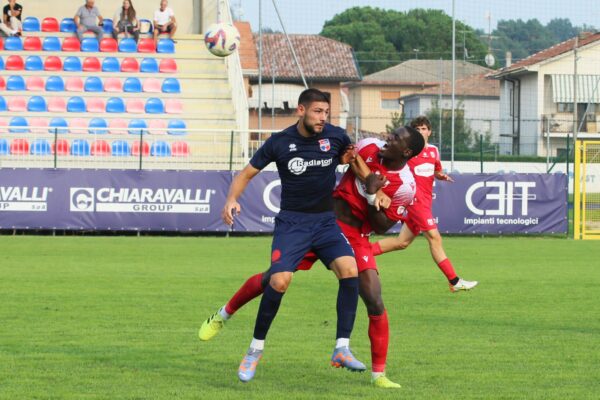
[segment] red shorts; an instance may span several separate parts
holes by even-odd
[[[416,204],[410,205],[407,209],[407,213],[404,219],[407,226],[415,236],[419,235],[421,231],[427,231],[437,229],[436,221],[432,214],[431,208],[417,203]]]
[[[348,240],[351,246],[354,251],[359,273],[369,269],[377,270],[377,266],[375,261],[375,257],[372,252],[371,246],[368,236],[361,233],[361,228],[354,227],[337,220],[337,223]],[[318,259],[317,255],[313,252],[309,251],[298,265],[296,270],[310,270],[314,264]]]

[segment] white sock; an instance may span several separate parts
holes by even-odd
[[[260,340],[253,338],[251,343],[249,347],[255,350],[263,351],[264,349],[264,340]]]
[[[349,347],[349,343],[350,339],[348,338],[339,338],[336,340],[336,344],[335,348],[345,347]]]
[[[219,311],[220,316],[225,320],[228,320],[231,316],[231,314],[227,313],[225,309],[225,306],[223,306]]]
[[[384,375],[384,372],[372,372],[372,379],[374,380],[383,375]]]

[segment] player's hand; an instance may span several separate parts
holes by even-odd
[[[382,190],[378,190],[376,194],[375,206],[378,212],[379,210],[389,208],[391,204],[391,198],[386,195]]]
[[[454,182],[454,179],[450,176],[444,173],[440,173],[438,176],[438,179],[449,182]]]
[[[237,201],[233,200],[228,200],[225,205],[222,211],[222,218],[224,222],[228,225],[233,226],[234,218],[240,214],[241,210],[241,206]]]
[[[384,176],[379,174],[372,173],[367,176],[365,180],[365,184],[366,190],[368,194],[372,194],[376,193],[379,189],[383,188],[387,182],[387,180]]]
[[[344,165],[352,163],[356,160],[357,154],[355,145],[351,144],[352,145],[347,146],[343,153],[340,157],[340,164]]]

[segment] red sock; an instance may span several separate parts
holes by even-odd
[[[381,247],[378,241],[374,243],[371,243],[371,249],[374,256],[377,256],[383,254]]]
[[[438,262],[438,266],[442,272],[446,277],[449,282],[457,277],[457,275],[449,259],[447,258],[439,263]]]
[[[256,297],[263,293],[263,288],[261,284],[263,274],[259,273],[249,278],[232,297],[225,306],[225,310],[228,314],[233,315],[237,310]]]
[[[387,315],[387,311],[384,310],[384,314],[376,316],[369,314],[369,325],[368,332],[371,344],[372,364],[372,372],[384,372],[386,363],[387,354],[389,339],[389,328]]]

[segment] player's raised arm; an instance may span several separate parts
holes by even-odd
[[[349,163],[350,167],[355,175],[361,182],[365,183],[368,176],[372,175],[372,172],[362,157],[358,152],[355,152],[353,159]],[[380,188],[375,195],[374,205],[378,211],[381,208],[388,208],[391,203],[391,200]],[[352,145],[352,150],[355,151],[356,146]]]

